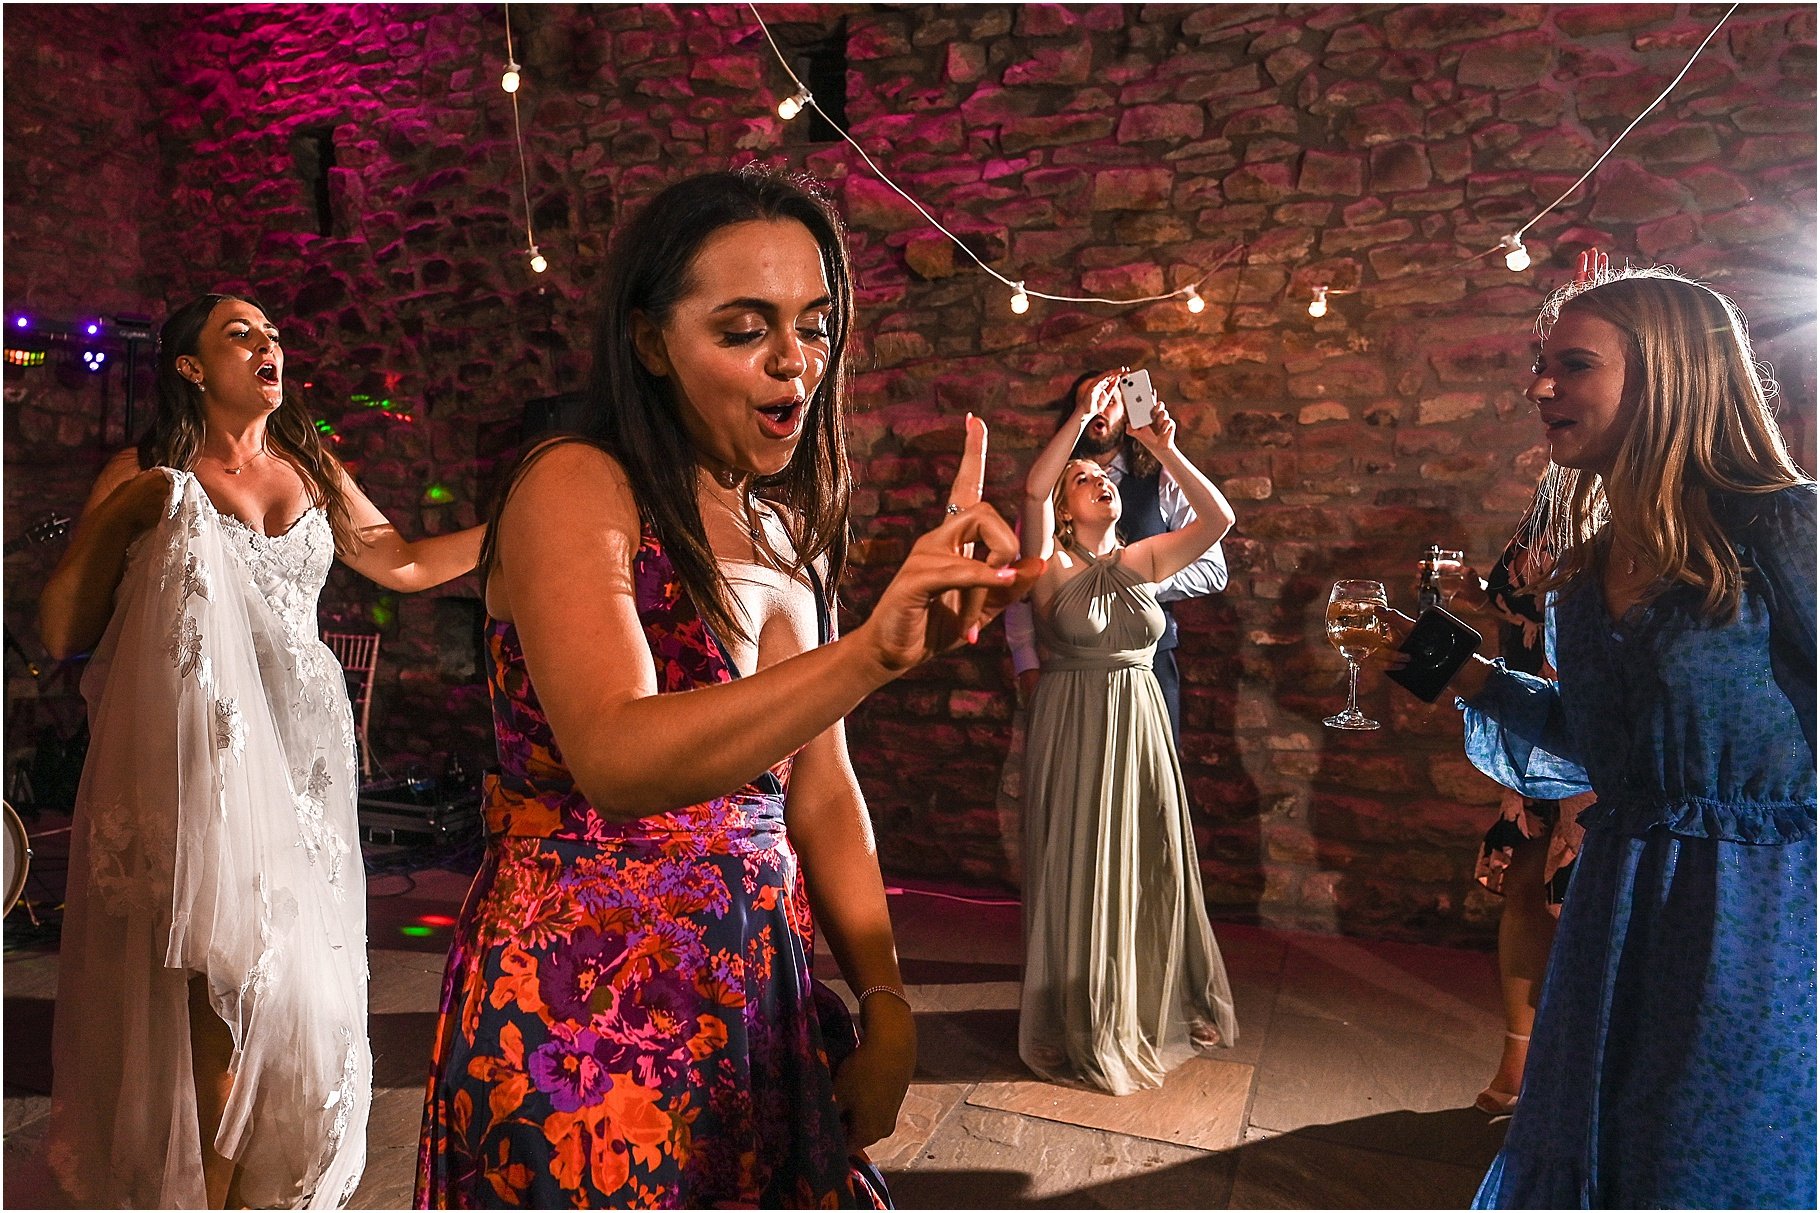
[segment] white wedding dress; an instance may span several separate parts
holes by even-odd
[[[236,1162],[238,1198],[251,1207],[340,1207],[351,1195],[363,1171],[370,1092],[364,875],[356,837],[354,732],[343,672],[316,632],[316,603],[335,553],[325,511],[316,507],[275,538],[218,513],[193,475],[173,471],[167,517],[131,546],[112,619],[82,681],[93,737],[75,810],[55,1024],[50,1164],[71,1196],[94,1206],[201,1208],[205,1197],[190,1050],[188,980],[205,976],[210,1002],[232,1033],[234,1081],[214,1148]]]

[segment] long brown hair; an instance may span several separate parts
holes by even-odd
[[[156,356],[156,405],[151,423],[137,445],[140,469],[162,466],[189,471],[201,451],[206,429],[202,388],[177,370],[178,358],[197,356],[200,338],[215,307],[226,301],[242,302],[266,312],[258,302],[240,294],[206,293],[174,310],[160,330]],[[343,470],[324,447],[310,413],[288,391],[279,407],[266,421],[267,442],[270,450],[297,469],[313,505],[325,506],[338,554],[347,555],[360,543],[342,485]]]
[[[1703,614],[1714,623],[1735,619],[1743,595],[1743,568],[1714,508],[1721,494],[1764,494],[1807,481],[1790,456],[1773,419],[1774,382],[1754,362],[1744,317],[1727,297],[1666,267],[1645,267],[1612,272],[1561,287],[1543,304],[1536,330],[1544,338],[1565,311],[1599,318],[1626,335],[1626,395],[1633,397],[1632,418],[1609,475],[1551,466],[1545,486],[1546,547],[1557,557],[1554,570],[1537,584],[1537,590],[1555,589],[1600,566],[1615,532],[1638,550],[1638,567],[1651,573],[1652,597],[1674,583],[1690,584],[1704,592]]]
[[[604,307],[597,325],[583,431],[569,439],[590,442],[616,458],[626,473],[644,525],[654,532],[696,608],[719,635],[748,637],[709,544],[697,497],[699,456],[686,431],[670,380],[654,376],[637,356],[632,337],[637,312],[661,328],[677,303],[696,286],[693,262],[707,239],[724,227],[751,221],[797,220],[817,242],[830,291],[828,372],[808,402],[804,433],[784,470],[754,483],[755,494],[779,506],[794,552],[787,563],[793,577],[826,554],[830,598],[838,586],[846,564],[851,483],[846,447],[844,351],[851,327],[854,297],[843,223],[813,181],[754,165],[740,171],[701,174],[673,184],[648,202],[616,239],[607,269]],[[484,578],[495,560],[499,519],[512,490],[547,444],[517,466],[493,510],[479,561]]]

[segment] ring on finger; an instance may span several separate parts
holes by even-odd
[[[953,516],[958,514],[962,511],[962,507],[956,503],[950,502],[945,506],[945,514],[948,516]]]

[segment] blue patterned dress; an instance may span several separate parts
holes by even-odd
[[[487,802],[488,850],[456,925],[445,978],[417,1169],[416,1206],[562,1208],[887,1207],[883,1180],[862,1154],[849,1158],[832,1090],[831,1057],[844,1058],[858,1043],[843,1003],[811,978],[812,924],[784,814],[790,757],[726,798],[629,821],[604,818],[576,787],[536,696],[514,626],[494,620],[487,629],[488,671],[501,763]],[[647,531],[632,564],[638,610],[663,693],[731,680],[737,672],[687,596],[657,539]]]
[[[1613,622],[1594,577],[1571,584],[1555,603],[1558,684],[1505,671],[1466,709],[1468,755],[1488,775],[1531,796],[1561,796],[1591,785],[1599,802],[1582,817],[1585,845],[1569,887],[1538,1009],[1523,1089],[1506,1141],[1477,1194],[1476,1207],[1813,1208],[1815,1199],[1815,491],[1806,485],[1715,503],[1748,573],[1740,616],[1728,626],[1701,621],[1698,593],[1683,584]]]

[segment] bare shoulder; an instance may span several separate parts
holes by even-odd
[[[137,449],[129,447],[121,450],[111,457],[103,467],[96,484],[97,488],[106,487],[110,489],[133,478],[141,471]]]
[[[140,474],[137,449],[128,448],[118,452],[107,461],[96,479],[84,508],[85,513],[109,497],[120,487]]]
[[[621,463],[602,448],[586,442],[557,440],[540,445],[526,456],[527,463],[507,501],[503,517],[508,526],[513,516],[536,518],[544,526],[573,518],[620,529],[637,529],[638,513],[631,483]]]

